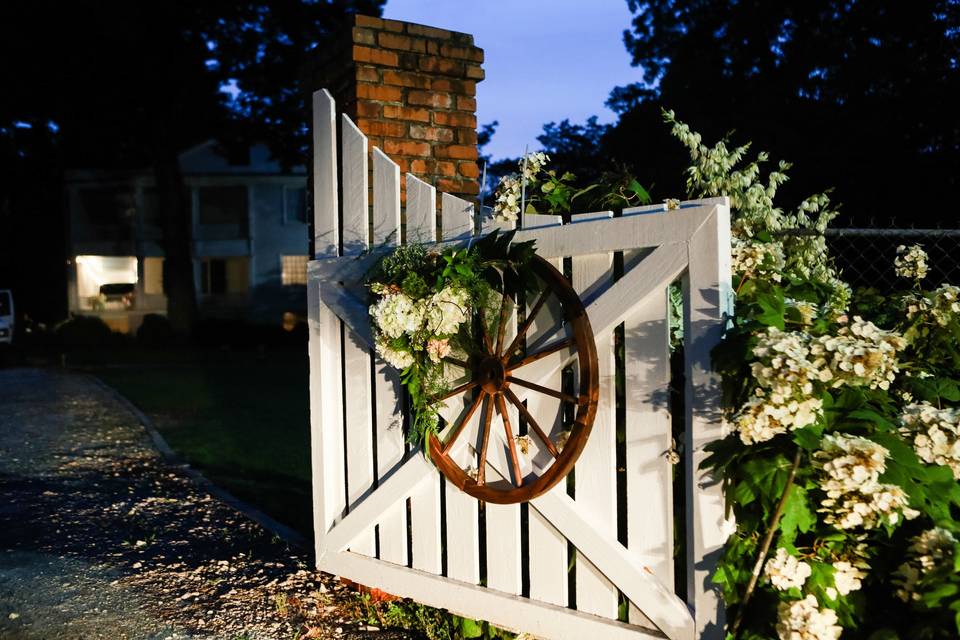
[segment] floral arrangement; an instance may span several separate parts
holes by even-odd
[[[400,379],[408,393],[413,417],[407,440],[425,446],[427,435],[438,432],[440,399],[449,389],[453,375],[449,366],[452,361],[464,363],[479,350],[479,321],[495,321],[497,310],[502,303],[534,288],[536,283],[528,264],[534,255],[533,242],[513,243],[514,231],[501,234],[497,230],[465,247],[451,246],[439,251],[429,250],[421,244],[402,245],[381,258],[366,278],[372,301],[369,310],[373,327],[376,353],[389,365],[400,371]]]
[[[747,161],[748,145],[730,148],[724,140],[711,147],[668,111],[674,135],[689,149],[692,161],[686,184],[692,197],[728,195],[732,208],[732,261],[736,299],[733,323],[714,355],[714,368],[721,374],[731,433],[712,445],[705,465],[722,481],[727,506],[737,522],[714,575],[728,608],[728,639],[834,640],[842,636],[875,640],[956,638],[960,632],[960,560],[957,537],[960,487],[960,288],[947,284],[928,291],[921,285],[930,268],[921,246],[899,247],[891,267],[906,282],[902,294],[882,296],[872,291],[851,291],[832,263],[822,233],[837,213],[826,194],[814,195],[789,212],[774,204],[778,187],[787,180],[787,162],[761,177],[766,153]]]

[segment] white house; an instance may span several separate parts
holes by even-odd
[[[211,140],[181,154],[180,163],[192,212],[192,239],[195,281],[201,315],[240,318],[255,322],[290,325],[294,318],[305,316],[308,239],[306,204],[306,174],[302,167],[286,173],[271,157],[265,144],[251,147],[248,158],[228,158]],[[70,313],[99,316],[116,331],[134,332],[148,313],[167,313],[163,284],[163,244],[154,178],[151,171],[117,172],[80,170],[68,172],[66,179],[66,205],[68,213],[68,306]]]

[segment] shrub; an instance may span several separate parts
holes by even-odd
[[[136,333],[137,340],[144,345],[153,347],[166,346],[172,343],[175,336],[175,333],[167,317],[159,314],[146,314],[141,324]]]

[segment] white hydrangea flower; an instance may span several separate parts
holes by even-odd
[[[516,221],[520,212],[521,200],[522,196],[521,192],[522,186],[520,175],[514,173],[502,177],[495,193],[495,200],[493,210],[495,219],[502,222],[507,222]]]
[[[775,588],[784,591],[794,588],[801,588],[811,573],[810,565],[789,554],[785,548],[779,546],[774,557],[768,560],[764,568],[764,574]]]
[[[415,302],[403,293],[386,295],[370,308],[369,312],[377,328],[385,335],[390,338],[397,338],[407,333],[412,333],[418,331],[423,321],[423,307]]]
[[[872,529],[885,522],[892,525],[898,523],[901,518],[913,519],[920,513],[910,508],[907,494],[897,485],[879,483],[879,477],[885,470],[885,461],[890,454],[887,449],[865,438],[843,434],[829,435],[823,437],[820,450],[813,455],[821,472],[820,487],[827,496],[821,503],[820,512],[825,513],[824,521],[841,529],[863,528]]]
[[[900,419],[904,426],[901,432],[906,438],[912,438],[914,449],[920,459],[929,464],[949,466],[955,478],[960,480],[960,409],[950,408],[938,408],[927,402],[909,404],[905,407]]]
[[[548,163],[550,159],[548,155],[542,152],[533,152],[528,154],[518,162],[518,167],[521,171],[523,176],[528,183],[536,179],[537,176],[544,166]]]
[[[867,573],[863,570],[870,567],[862,561],[855,563],[845,560],[840,560],[833,563],[835,589],[841,595],[845,596],[854,591],[861,589],[862,585],[861,580],[866,577]]]
[[[432,336],[445,336],[457,333],[460,326],[469,318],[470,305],[469,292],[464,289],[447,286],[426,300],[423,318],[427,329]]]
[[[894,262],[896,276],[917,280],[921,280],[926,277],[928,272],[927,255],[920,245],[913,245],[908,248],[904,245],[899,245],[896,250],[897,256]]]
[[[908,319],[913,320],[920,316],[929,315],[932,322],[940,326],[946,326],[960,314],[960,287],[948,284],[943,285],[925,295],[908,294],[904,299],[904,306]]]
[[[912,538],[907,552],[908,558],[906,562],[900,565],[894,573],[893,583],[898,586],[896,594],[902,601],[907,602],[920,599],[920,595],[917,591],[917,585],[925,574],[940,567],[952,564],[957,540],[949,530],[939,527],[935,527]]]
[[[390,346],[389,341],[384,335],[378,334],[375,339],[375,348],[378,355],[389,365],[401,371],[414,363],[414,356],[408,351],[395,349]]]
[[[780,282],[785,263],[782,245],[775,243],[770,243],[733,238],[731,245],[731,265],[733,273],[748,275],[755,278]]]
[[[899,371],[897,354],[906,346],[906,341],[896,333],[879,329],[871,322],[855,316],[852,323],[840,328],[836,335],[821,336],[813,339],[809,350],[816,366],[829,368],[831,386],[866,386],[872,389],[888,389]]]
[[[827,608],[820,608],[819,603],[814,595],[808,595],[802,600],[780,603],[778,607],[778,620],[776,628],[780,640],[839,640],[843,628],[837,624],[838,618],[834,610]]]

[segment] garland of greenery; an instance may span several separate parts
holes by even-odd
[[[478,331],[481,316],[487,323],[496,323],[498,309],[504,298],[513,300],[536,288],[536,278],[528,267],[535,254],[533,241],[513,242],[516,230],[503,233],[495,231],[465,246],[450,246],[440,250],[432,250],[420,244],[402,245],[380,259],[367,276],[367,284],[372,296],[370,310],[377,354],[387,363],[400,371],[400,379],[408,393],[412,418],[407,438],[427,451],[427,438],[438,431],[441,403],[437,401],[451,386],[450,370],[445,358],[468,361],[481,350]]]

